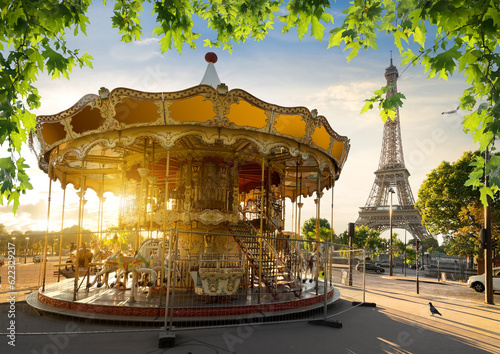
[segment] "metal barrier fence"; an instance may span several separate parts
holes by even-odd
[[[78,280],[62,277],[70,275],[76,263],[66,263],[70,257],[48,256],[46,264],[14,261],[0,268],[0,274],[4,281],[0,290],[0,306],[16,308],[23,313],[18,323],[18,333],[55,333],[64,329],[64,323],[78,323],[78,332],[118,332],[156,329],[160,334],[195,328],[238,325],[242,323],[275,323],[287,321],[309,321],[313,319],[327,319],[352,307],[351,303],[364,303],[364,251],[330,243],[288,238],[281,235],[274,237],[260,237],[242,232],[235,234],[223,234],[167,230],[164,234],[143,243],[133,259],[143,259],[149,266],[140,265],[136,273],[126,271],[121,267],[111,269],[106,287],[103,272],[101,281],[93,281],[111,261],[90,262],[88,268],[80,267]],[[50,313],[43,316],[56,320],[50,327],[41,328],[28,319],[46,310]],[[8,272],[13,270],[16,274],[13,284],[8,283]],[[29,306],[23,302],[27,296]],[[351,306],[340,306],[341,302]]]

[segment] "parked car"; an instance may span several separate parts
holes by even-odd
[[[375,265],[382,267],[384,267],[389,268],[390,264],[390,262],[375,262]],[[394,268],[395,264],[393,261],[392,267]]]
[[[416,264],[410,264],[407,266],[411,269],[416,269]],[[420,268],[421,265],[419,261],[418,265]]]
[[[435,271],[439,270],[438,269],[438,266],[433,264],[429,264],[431,265],[425,265],[419,268],[422,270]]]
[[[482,275],[470,276],[467,282],[468,287],[473,288],[475,291],[480,292],[484,292],[485,288],[485,276],[483,273]],[[493,269],[492,276],[493,290],[496,291],[500,291],[500,267],[496,267],[494,268]]]
[[[35,255],[33,258],[33,262],[36,263],[41,262],[42,260],[42,255]]]
[[[385,272],[385,269],[380,266],[376,265],[377,264],[366,263],[364,269],[365,267],[365,272],[369,272],[370,271],[375,272],[378,274]],[[363,272],[363,264],[361,263],[359,263],[356,267],[357,270],[361,272]]]

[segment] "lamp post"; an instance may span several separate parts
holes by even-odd
[[[392,229],[393,227],[392,222],[393,208],[392,199],[392,195],[395,193],[393,188],[391,186],[388,191],[390,194],[390,208],[389,212],[390,220],[390,236],[389,234],[390,240],[389,261],[389,271],[390,271],[389,275],[393,277],[393,246],[392,233],[393,233]]]
[[[493,293],[493,282],[492,275],[493,277],[492,256],[492,242],[491,233],[492,229],[491,220],[491,213],[490,206],[492,202],[491,196],[487,195],[486,198],[487,204],[484,208],[484,231],[485,235],[484,242],[484,259],[485,299],[484,303],[489,304],[494,304]],[[489,176],[487,172],[487,165],[489,158],[489,143],[485,150],[484,163],[484,184],[485,188],[489,187]]]
[[[54,256],[54,244],[56,244],[57,246],[58,238],[55,238],[53,243],[52,250],[52,256]]]
[[[403,262],[404,268],[404,276],[406,277],[407,258],[407,252],[406,254],[407,250],[406,251],[407,247],[407,243],[406,228],[405,230],[405,237],[404,260],[404,264]]]
[[[14,236],[13,235],[12,240],[14,244],[14,248],[15,246],[16,237]],[[20,259],[19,260],[20,262]]]
[[[25,237],[26,241],[25,257],[24,263],[26,264],[26,261],[28,249],[29,237]]]

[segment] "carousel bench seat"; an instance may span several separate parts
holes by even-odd
[[[197,272],[194,271],[190,272],[194,282],[194,287],[195,293],[199,295],[218,296],[229,296],[233,295],[238,291],[240,283],[244,273],[244,269],[242,266],[243,260],[240,254],[210,253],[200,254],[199,261],[199,267]]]

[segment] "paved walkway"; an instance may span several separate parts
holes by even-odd
[[[222,353],[257,353],[261,354],[274,353],[466,353],[500,353],[500,306],[404,293],[395,289],[381,290],[367,289],[366,301],[376,303],[376,307],[352,307],[350,303],[340,301],[329,312],[342,312],[331,319],[342,321],[342,328],[319,326],[303,322],[263,325],[254,325],[243,319],[238,327],[176,331],[176,346],[172,348],[158,348],[159,330],[154,328],[116,327],[109,325],[97,325],[81,321],[55,319],[48,316],[39,316],[17,303],[16,321],[18,325],[26,321],[30,323],[30,332],[45,331],[50,327],[57,334],[16,334],[15,348],[8,345],[9,338],[4,334],[8,324],[6,305],[0,306],[0,353],[73,353],[97,354],[110,352],[139,354],[144,353]],[[428,301],[433,303],[443,316],[430,316]],[[82,333],[90,330],[94,332]]]

